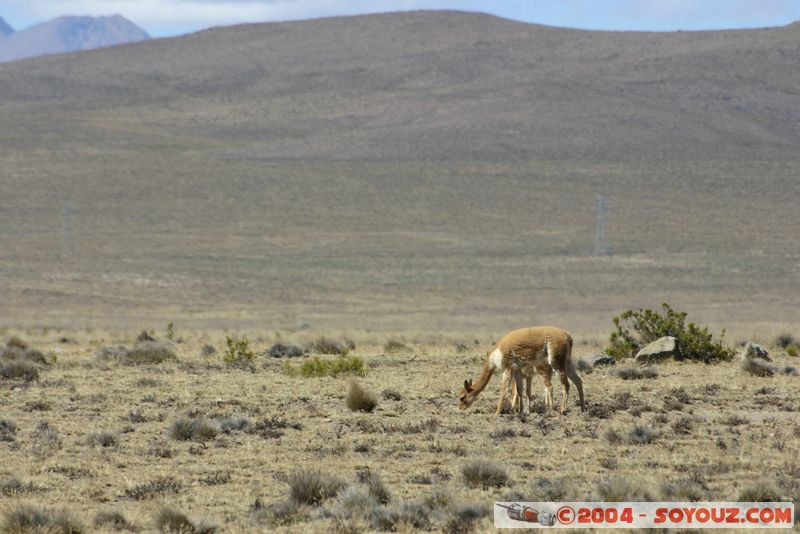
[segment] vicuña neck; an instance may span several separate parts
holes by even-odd
[[[480,375],[473,381],[472,388],[475,394],[479,394],[485,388],[489,381],[494,371],[489,358],[488,357],[484,364],[483,369]]]

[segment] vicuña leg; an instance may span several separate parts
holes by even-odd
[[[540,376],[544,384],[545,388],[545,407],[552,410],[554,402],[553,397],[553,390],[551,378],[552,376],[552,370],[549,366],[537,367],[537,372]]]
[[[497,406],[495,416],[499,416],[501,414],[509,381],[511,378],[511,371],[507,369],[503,371],[502,379],[500,387],[500,395]]]
[[[558,374],[562,387],[562,398],[560,411],[563,415],[567,410],[567,402],[570,388],[568,379],[567,374],[564,370],[558,370]]]

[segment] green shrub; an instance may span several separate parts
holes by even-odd
[[[357,356],[340,356],[334,359],[324,359],[317,356],[310,358],[298,366],[294,366],[286,362],[284,368],[287,374],[291,376],[316,377],[329,376],[337,376],[341,374],[360,376],[365,376],[366,372],[363,360]]]
[[[794,344],[790,345],[785,349],[788,355],[794,357],[798,356],[799,353],[800,355],[800,348],[797,344]]]
[[[671,336],[677,338],[681,357],[707,363],[732,360],[735,351],[724,346],[721,340],[715,342],[707,327],[700,327],[693,323],[686,323],[686,312],[675,312],[668,304],[663,303],[661,312],[648,309],[628,310],[612,319],[617,331],[612,333],[605,351],[616,359],[620,359],[632,356],[646,345],[664,336]]]
[[[246,368],[253,368],[253,362],[256,354],[249,348],[249,341],[245,338],[235,340],[229,336],[226,336],[227,349],[223,356],[223,361],[230,366]]]

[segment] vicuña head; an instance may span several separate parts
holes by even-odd
[[[578,390],[581,410],[585,410],[585,403],[582,382],[575,370],[571,360],[572,338],[567,331],[554,327],[529,327],[510,332],[501,338],[488,353],[481,373],[474,383],[471,379],[465,380],[464,385],[459,394],[459,405],[462,410],[468,408],[487,385],[493,373],[497,370],[502,370],[503,374],[499,399],[495,415],[499,415],[502,409],[508,384],[513,383],[515,394],[512,403],[516,408],[516,399],[519,399],[518,413],[523,412],[522,387],[523,377],[525,378],[529,409],[532,398],[530,387],[533,371],[540,375],[545,384],[546,396],[545,402],[548,407],[553,408],[553,398],[551,378],[554,370],[558,374],[562,387],[561,413],[566,413],[570,379]]]

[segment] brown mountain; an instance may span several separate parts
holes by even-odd
[[[91,49],[145,40],[149,38],[148,34],[119,14],[108,17],[68,16],[60,17],[18,32],[4,32],[9,36],[0,43],[0,62],[16,60],[49,54],[54,54]],[[4,22],[0,19],[0,33],[3,33]]]
[[[38,321],[132,324],[176,319],[188,324],[319,325],[407,330],[487,330],[539,321],[600,330],[609,328],[610,315],[630,306],[657,305],[664,300],[722,326],[797,321],[798,250],[800,145],[800,32],[797,25],[759,30],[658,33],[601,32],[551,28],[461,12],[415,12],[219,28],[177,38],[0,65],[0,185],[4,230],[0,230],[0,290],[14,302],[0,313],[11,324]],[[608,199],[607,213],[595,214],[598,193]]]

